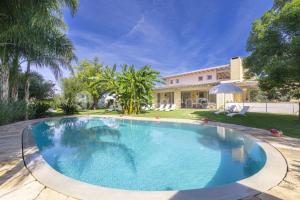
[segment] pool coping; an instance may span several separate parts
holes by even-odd
[[[30,150],[23,152],[23,157],[25,165],[31,173],[39,182],[52,189],[66,195],[81,199],[97,199],[101,198],[106,199],[145,199],[149,200],[156,199],[170,199],[174,200],[189,199],[199,199],[199,197],[206,199],[239,199],[259,194],[268,190],[278,185],[284,178],[287,172],[287,164],[285,159],[282,155],[276,148],[264,141],[256,137],[256,133],[261,129],[252,128],[236,125],[213,122],[205,123],[205,125],[213,126],[220,126],[238,131],[243,133],[255,140],[265,151],[267,158],[266,162],[263,168],[255,174],[247,178],[234,183],[224,185],[211,188],[206,188],[189,190],[173,191],[137,191],[108,188],[90,184],[73,179],[62,174],[53,169],[41,156],[28,127],[23,130],[22,139],[23,147],[30,146]],[[94,115],[90,116],[77,116],[80,117],[91,117],[112,118],[147,121],[166,122],[172,122],[192,124],[204,124],[204,121],[184,119],[158,119],[137,117],[119,116],[113,116]],[[50,120],[56,119],[67,118],[69,117],[57,117]],[[50,119],[45,119],[41,121],[46,121]],[[30,124],[35,124],[36,122]]]

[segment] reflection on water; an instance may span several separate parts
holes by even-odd
[[[131,168],[134,173],[136,171],[134,158],[132,150],[131,150],[124,145],[119,142],[120,135],[120,131],[114,128],[108,126],[113,124],[113,127],[116,127],[118,122],[108,119],[99,124],[99,120],[93,120],[73,118],[65,118],[59,121],[47,121],[44,123],[39,124],[36,128],[45,130],[41,132],[44,134],[36,134],[37,141],[44,141],[39,145],[41,150],[45,150],[52,147],[55,140],[60,146],[67,147],[73,150],[73,156],[80,160],[86,160],[90,158],[93,153],[102,151],[108,154],[118,154],[126,163],[130,163]],[[90,146],[96,147],[98,148],[86,148]],[[53,137],[58,136],[56,140]],[[56,163],[58,158],[57,156],[55,161]]]
[[[57,120],[49,120],[38,124],[33,127],[33,135],[44,158],[54,169],[66,175],[82,181],[103,186],[137,190],[175,190],[190,189],[215,186],[232,182],[245,178],[255,173],[264,165],[265,155],[263,151],[255,142],[239,133],[220,127],[201,126],[197,125],[164,122],[160,123],[143,121],[117,120],[113,118],[78,118],[74,117]]]
[[[231,149],[232,159],[242,162],[244,162],[244,160],[246,152],[244,150],[244,144],[245,146],[244,140],[241,136],[239,139],[240,140],[239,144],[241,145],[237,145],[235,146]],[[223,141],[227,140],[225,139],[230,137],[227,136],[226,138],[226,129],[223,127],[218,126],[217,129],[217,133],[219,140]]]
[[[242,162],[244,162],[245,154],[244,147],[242,144],[240,147],[232,148],[232,158],[235,160]]]
[[[218,125],[217,130],[218,138],[221,140],[225,140],[226,136],[226,131],[224,127],[219,127]]]
[[[206,186],[209,187],[213,186],[217,183],[224,179],[224,173],[226,173],[228,177],[225,183],[233,182],[237,180],[245,174],[253,174],[263,167],[265,160],[265,154],[263,150],[252,140],[248,136],[241,134],[237,133],[230,129],[226,129],[223,127],[216,127],[214,131],[210,131],[215,128],[206,128],[208,129],[206,133],[209,132],[209,134],[200,133],[198,138],[198,142],[207,147],[215,150],[218,149],[222,149],[221,162],[218,169],[213,177],[210,182],[208,182]],[[254,156],[256,155],[262,155],[260,156]]]

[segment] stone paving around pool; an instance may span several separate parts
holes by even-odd
[[[45,119],[38,119],[40,120],[35,120],[19,122],[3,126],[0,126],[0,200],[44,200],[48,199],[63,200],[70,200],[75,198],[65,195],[45,186],[35,179],[24,165],[22,154],[22,131],[26,126]],[[282,153],[286,160],[288,165],[288,171],[286,176],[282,182],[268,191],[259,194],[255,196],[244,198],[253,200],[273,200],[277,199],[296,200],[300,200],[300,140],[295,138],[285,137],[276,138],[269,135],[267,131],[259,129],[249,128],[241,126],[220,123],[208,122],[213,125],[220,125],[229,128],[235,129],[252,135],[270,144],[276,148]],[[165,119],[152,119],[155,120],[181,122],[193,120]]]

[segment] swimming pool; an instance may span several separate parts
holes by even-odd
[[[235,182],[253,175],[263,167],[266,161],[266,154],[256,142],[246,135],[221,127],[168,122],[158,122],[104,118],[92,118],[82,117],[80,118],[66,118],[59,120],[41,122],[33,126],[32,131],[34,138],[42,156],[52,168],[65,175],[81,181],[106,187],[134,190],[160,191],[171,190],[181,190],[212,187]]]

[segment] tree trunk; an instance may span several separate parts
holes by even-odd
[[[30,70],[30,61],[28,61],[27,64],[27,69],[25,77],[25,92],[24,99],[26,103],[26,110],[25,119],[28,120],[28,113],[29,97],[29,92],[30,82],[29,78]]]
[[[3,101],[8,101],[9,95],[9,68],[7,63],[3,63],[3,65],[1,67],[1,94],[0,99]]]
[[[17,101],[18,99],[18,90],[19,72],[19,53],[17,49],[16,51],[13,59],[12,66],[10,72],[10,83],[11,93],[11,97],[13,101]]]
[[[17,101],[18,99],[18,84],[16,83],[12,86],[11,91],[11,97],[13,101]]]
[[[298,118],[300,122],[300,100],[298,106],[299,106],[298,111]]]

